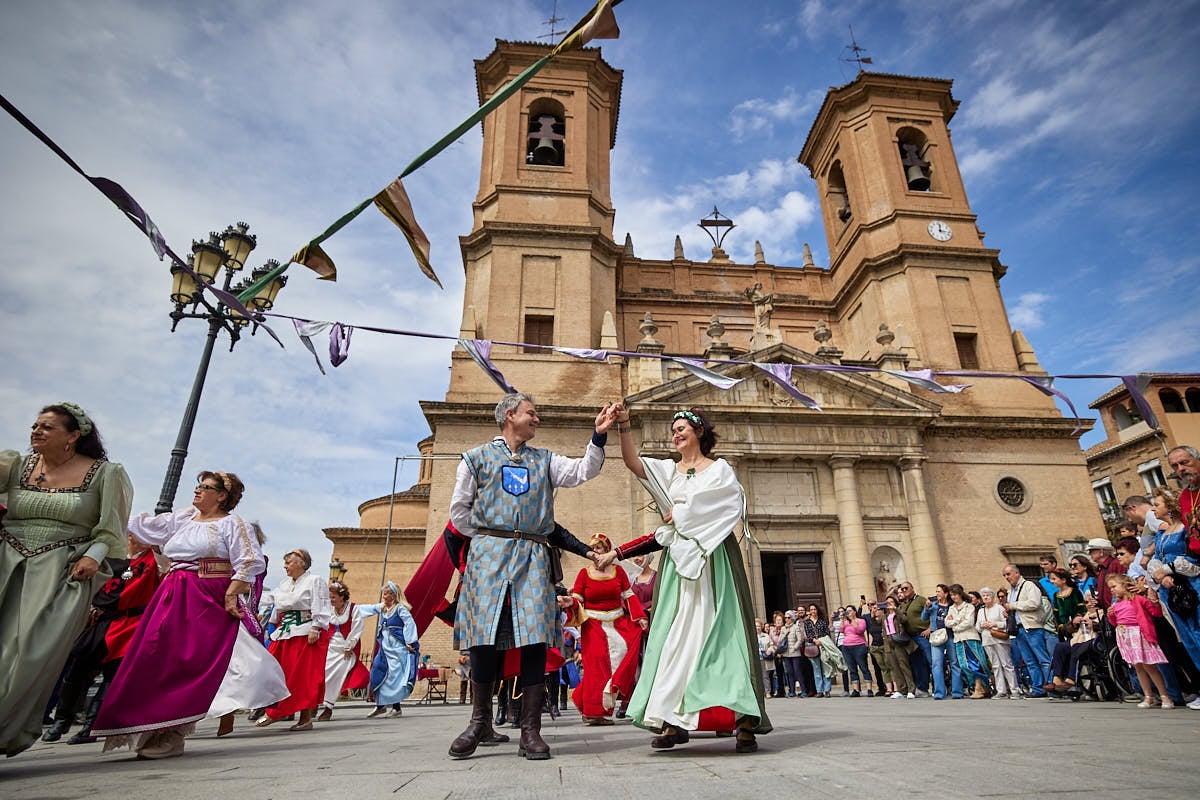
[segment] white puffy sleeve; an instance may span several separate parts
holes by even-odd
[[[266,570],[266,563],[260,546],[248,523],[239,515],[231,514],[221,521],[220,532],[229,553],[229,558],[233,568],[233,579],[248,582]]]
[[[319,575],[313,575],[313,580],[311,590],[313,594],[311,611],[313,627],[319,630],[324,630],[330,628],[333,612],[327,581]]]
[[[196,509],[189,506],[188,508],[165,513],[152,516],[146,513],[130,517],[127,526],[127,532],[139,541],[147,545],[161,547],[166,544],[177,531],[181,525],[189,521],[196,513]]]

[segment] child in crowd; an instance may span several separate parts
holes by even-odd
[[[1158,604],[1141,595],[1135,594],[1136,584],[1126,574],[1108,575],[1106,582],[1115,600],[1109,610],[1109,619],[1116,627],[1118,649],[1125,661],[1135,669],[1139,682],[1143,689],[1144,699],[1137,707],[1144,709],[1151,708],[1157,705],[1149,690],[1152,683],[1161,698],[1162,709],[1174,709],[1174,703],[1169,699],[1162,674],[1154,665],[1166,663],[1167,659],[1157,642],[1157,636],[1152,617],[1162,617],[1162,611]]]

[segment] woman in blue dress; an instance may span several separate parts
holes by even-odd
[[[370,690],[377,706],[367,717],[372,718],[386,714],[388,718],[401,716],[401,702],[410,695],[415,684],[419,659],[419,644],[416,624],[402,590],[393,582],[388,581],[382,592],[383,603],[358,605],[356,610],[363,618],[379,615],[380,619],[376,634],[376,649],[370,673]]]
[[[1178,496],[1167,487],[1156,487],[1153,493],[1153,512],[1162,525],[1155,537],[1153,558],[1149,570],[1160,587],[1159,596],[1164,606],[1171,614],[1181,642],[1194,664],[1200,669],[1200,614],[1194,612],[1188,615],[1176,613],[1168,607],[1169,590],[1179,582],[1187,582],[1195,591],[1200,592],[1200,565],[1194,557],[1188,554],[1186,529],[1182,521]]]

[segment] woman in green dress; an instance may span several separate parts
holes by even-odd
[[[665,548],[653,599],[657,621],[651,627],[641,673],[630,701],[629,712],[637,726],[660,732],[650,741],[653,748],[664,749],[688,742],[691,731],[736,731],[735,750],[742,754],[757,751],[756,734],[769,733],[772,728],[765,711],[764,692],[749,588],[736,532],[745,530],[745,495],[729,462],[711,455],[718,436],[699,408],[676,412],[671,423],[672,444],[680,456],[679,460],[639,457],[632,439],[628,413],[621,403],[614,407],[623,461],[653,497],[664,522],[653,534],[629,542],[600,557],[599,565]]]
[[[30,444],[33,452],[25,457],[15,450],[0,451],[0,492],[8,495],[8,510],[0,526],[0,677],[0,745],[8,757],[24,751],[40,737],[42,715],[75,637],[83,627],[92,596],[111,575],[102,566],[107,555],[125,556],[124,536],[132,501],[132,486],[122,466],[109,461],[95,424],[78,405],[64,402],[44,407],[31,428]]]

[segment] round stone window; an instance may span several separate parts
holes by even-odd
[[[996,484],[994,488],[994,496],[998,503],[1006,510],[1013,513],[1020,513],[1026,511],[1030,505],[1030,501],[1025,485],[1015,477],[1009,476],[1003,476]]]

